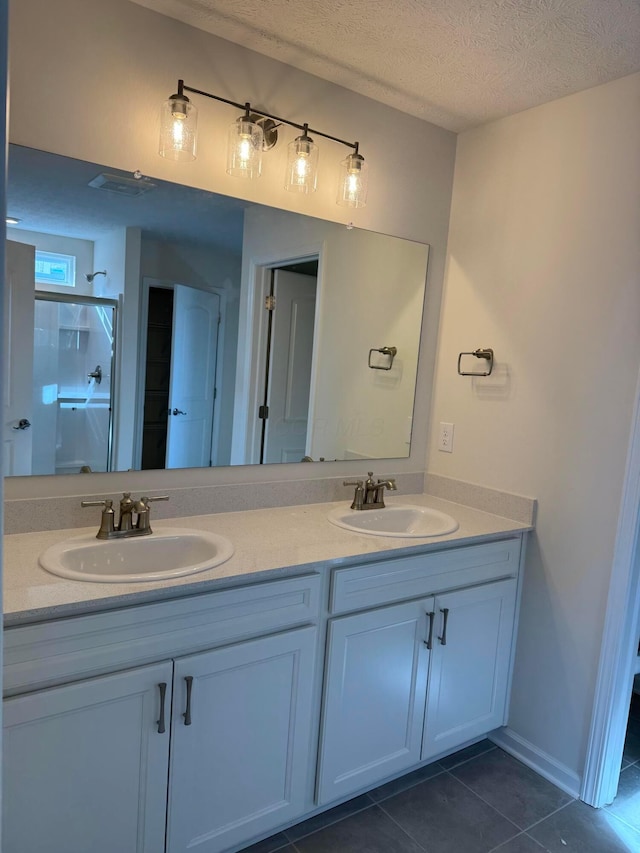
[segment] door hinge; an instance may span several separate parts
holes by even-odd
[[[265,405],[260,405],[258,412],[258,418],[264,420],[268,419],[269,415],[269,407]]]
[[[265,309],[269,311],[275,310],[276,305],[275,296],[272,294],[265,296]]]
[[[217,398],[217,389],[218,388],[214,387],[213,394],[213,399],[216,400]]]

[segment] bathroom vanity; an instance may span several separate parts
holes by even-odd
[[[530,525],[420,495],[411,499],[447,511],[459,521],[458,531],[430,540],[366,536],[332,527],[326,520],[335,503],[176,519],[176,525],[219,531],[233,541],[237,552],[223,566],[191,577],[159,584],[95,584],[71,582],[49,575],[36,566],[39,552],[79,530],[7,536],[4,746],[4,850],[8,853],[43,850],[71,853],[234,851],[473,741],[505,723],[524,542]]]

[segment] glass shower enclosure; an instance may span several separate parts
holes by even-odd
[[[111,470],[112,425],[112,409],[116,324],[116,302],[111,300],[75,297],[37,291],[35,297],[33,381],[33,413],[32,474],[66,474],[88,472],[102,472]]]

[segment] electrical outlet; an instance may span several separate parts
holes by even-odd
[[[453,451],[454,424],[441,422],[440,427],[438,446],[438,450],[445,452],[452,453]]]

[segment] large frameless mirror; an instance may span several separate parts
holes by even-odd
[[[406,457],[409,453],[428,254],[428,246],[14,145],[9,156],[8,214],[20,221],[9,227],[6,335],[5,456],[9,475],[48,474]]]

